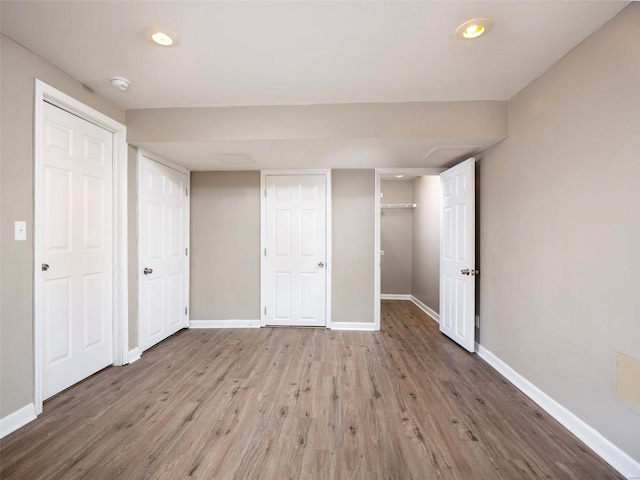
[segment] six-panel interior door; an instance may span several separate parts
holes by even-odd
[[[269,175],[265,177],[266,185],[266,325],[319,326],[326,326],[325,304],[326,290],[326,177],[322,175]]]
[[[36,226],[42,263],[35,268],[39,274],[41,295],[38,310],[42,313],[43,363],[42,384],[44,400],[113,363],[112,269],[112,133],[48,103],[44,102],[43,109],[44,118],[43,133],[41,138],[42,164],[38,194],[39,210],[42,214],[41,223]]]
[[[440,330],[469,351],[473,352],[475,348],[475,238],[475,160],[472,158],[457,165],[441,174],[442,199],[441,204],[440,292]]]
[[[188,260],[187,251],[187,175],[174,169],[142,156],[139,183],[139,339],[141,352],[145,350],[187,326],[187,264]]]

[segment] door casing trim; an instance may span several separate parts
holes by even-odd
[[[112,254],[113,302],[113,365],[119,366],[128,363],[128,315],[127,212],[127,156],[126,127],[120,123],[36,78],[34,101],[34,135],[33,139],[34,163],[34,227],[33,231],[34,259],[33,285],[34,345],[34,402],[36,415],[42,413],[43,398],[42,377],[43,324],[41,307],[42,295],[40,284],[39,267],[41,263],[39,231],[43,216],[38,199],[43,186],[41,173],[43,162],[41,144],[44,116],[43,105],[45,101],[109,131],[113,134],[113,173],[112,182],[113,194],[112,198],[113,224],[112,232],[113,250]]]
[[[266,326],[266,320],[265,309],[267,304],[266,293],[266,264],[264,252],[266,247],[266,177],[278,175],[321,175],[325,176],[326,182],[326,258],[326,281],[325,285],[326,289],[325,302],[325,328],[331,329],[331,287],[332,265],[332,248],[331,241],[332,237],[331,176],[331,169],[307,169],[305,170],[262,170],[260,173],[260,205],[261,211],[260,230],[260,327]]]

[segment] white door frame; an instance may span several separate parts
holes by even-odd
[[[186,220],[185,245],[188,253],[185,257],[186,266],[185,275],[185,298],[187,306],[187,320],[186,327],[189,328],[190,310],[190,257],[191,253],[190,244],[190,179],[191,171],[143,149],[137,147],[137,156],[136,181],[138,196],[136,204],[137,206],[136,212],[137,238],[137,258],[136,263],[137,267],[136,272],[138,299],[139,301],[140,284],[141,280],[140,273],[141,268],[140,259],[140,244],[139,240],[140,224],[139,220],[140,204],[140,197],[142,174],[142,158],[145,157],[160,164],[173,169],[188,176],[186,185],[187,191]],[[138,302],[137,321],[137,330],[138,336],[137,343],[138,353],[141,349],[140,344],[140,305]]]
[[[380,227],[381,221],[381,179],[382,175],[398,174],[407,175],[438,175],[447,169],[443,168],[377,168],[375,172],[374,216],[374,326],[374,330],[380,330],[381,304],[381,271],[380,267],[381,261],[381,231]]]
[[[126,127],[118,122],[41,81],[36,78],[35,83],[34,118],[34,264],[33,289],[34,329],[34,403],[36,416],[42,412],[43,397],[42,380],[43,333],[42,290],[40,285],[41,245],[40,236],[37,232],[45,216],[39,204],[39,193],[44,186],[41,173],[44,162],[41,144],[44,127],[43,101],[48,102],[113,133],[113,227],[112,231],[113,239],[112,267],[113,271],[113,365],[123,365],[128,363],[128,293],[127,276],[128,272],[127,255],[127,156]]]
[[[331,284],[332,262],[331,248],[332,230],[331,189],[331,169],[309,169],[307,170],[264,170],[260,172],[261,223],[260,268],[261,273],[260,292],[260,326],[266,326],[266,320],[265,309],[267,304],[266,293],[266,263],[264,254],[266,246],[266,176],[279,175],[321,175],[325,176],[326,182],[326,265],[326,289],[325,304],[326,328],[331,329]]]

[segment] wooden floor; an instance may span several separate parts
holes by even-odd
[[[438,332],[437,325],[410,302],[384,301],[381,332],[348,332],[319,329],[270,328],[243,330],[185,330],[147,352],[138,362],[126,367],[110,367],[48,401],[40,418],[2,440],[0,451],[0,478],[21,480],[50,479],[255,479],[272,480],[295,479],[555,479],[598,480],[623,478],[477,356],[467,353]]]

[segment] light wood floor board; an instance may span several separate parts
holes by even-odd
[[[279,480],[290,479],[390,479],[394,480],[457,479],[473,480],[564,479],[587,480],[622,479],[614,470],[477,356],[468,353],[439,333],[437,325],[409,301],[383,301],[382,332],[356,332],[293,328],[183,331],[148,351],[132,366],[108,368],[46,402],[42,416],[0,441],[0,478],[16,480],[59,479],[243,479]]]

